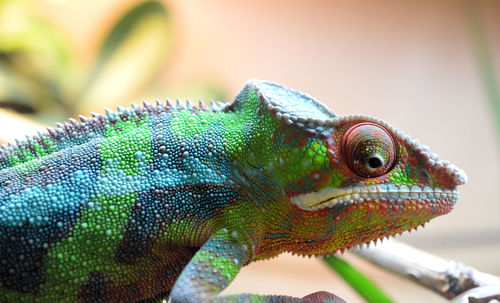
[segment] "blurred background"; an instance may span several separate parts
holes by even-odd
[[[403,241],[443,257],[457,260],[493,274],[500,275],[500,102],[496,72],[500,66],[500,1],[380,1],[292,1],[176,0],[158,1],[114,0],[100,1],[78,0],[0,0],[0,143],[10,142],[72,117],[147,99],[179,98],[231,100],[248,79],[257,78],[275,81],[308,93],[327,104],[339,114],[365,113],[387,121],[427,145],[442,158],[452,161],[467,172],[470,182],[461,188],[461,198],[453,213],[433,221],[422,230],[401,237]],[[318,290],[328,290],[351,302],[364,302],[348,285],[319,260],[300,258],[285,254],[273,260],[257,262],[244,269],[225,293],[246,292],[302,296]],[[446,302],[442,298],[378,269],[347,253],[344,257],[373,279],[398,302]]]

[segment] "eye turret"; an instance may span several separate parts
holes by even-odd
[[[351,126],[342,137],[342,148],[343,156],[349,167],[353,172],[362,177],[371,178],[381,176],[387,173],[392,167],[394,163],[396,154],[394,141],[391,135],[382,127],[374,123],[366,122]]]

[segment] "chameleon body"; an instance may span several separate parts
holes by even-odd
[[[335,295],[322,292],[299,298],[245,294],[223,296],[218,295],[236,276],[241,267],[255,260],[271,258],[283,252],[291,252],[301,255],[324,255],[409,230],[452,210],[458,197],[457,186],[466,182],[466,175],[452,164],[441,160],[428,149],[383,121],[364,115],[339,116],[310,96],[271,82],[253,80],[248,82],[232,103],[194,106],[159,102],[155,105],[134,106],[71,121],[14,145],[3,146],[0,152],[0,302],[150,302],[171,296],[171,302],[341,302]]]

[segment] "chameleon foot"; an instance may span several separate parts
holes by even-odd
[[[345,301],[339,297],[331,293],[324,291],[320,291],[308,295],[302,298],[302,303],[345,303]]]

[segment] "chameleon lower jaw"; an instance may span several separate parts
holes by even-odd
[[[428,186],[423,187],[415,185],[410,188],[406,186],[397,187],[393,185],[377,184],[379,185],[358,186],[347,188],[326,188],[318,192],[305,193],[297,196],[291,197],[290,201],[303,210],[312,211],[328,207],[332,207],[356,203],[361,203],[365,201],[373,201],[381,200],[389,202],[396,205],[405,200],[413,200],[432,204],[443,203],[453,207],[459,197],[459,193],[457,189],[451,189],[432,188]]]

